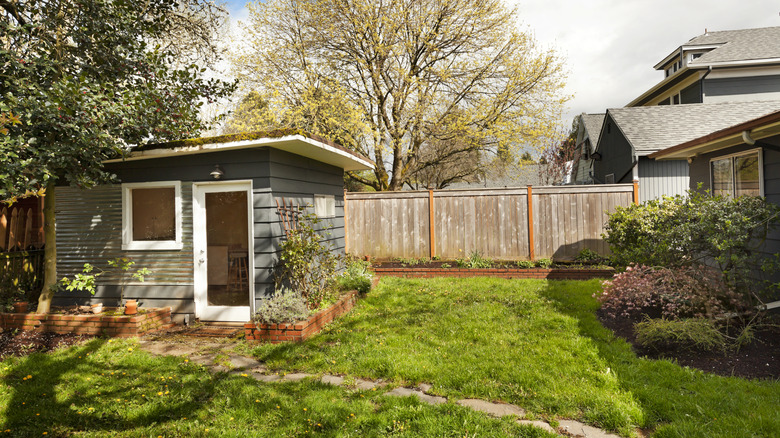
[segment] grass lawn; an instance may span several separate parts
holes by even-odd
[[[521,427],[509,419],[497,420],[450,403],[430,406],[409,398],[400,399],[381,395],[381,391],[354,391],[322,384],[314,380],[282,383],[260,383],[247,376],[210,373],[204,368],[177,357],[155,357],[139,350],[133,341],[94,340],[86,344],[48,354],[34,354],[25,358],[13,358],[0,362],[0,436],[127,436],[202,437],[307,436],[376,437],[389,435],[406,436],[491,436],[552,437],[549,433],[527,426]]]
[[[614,337],[595,317],[597,302],[592,296],[600,282],[517,280],[475,278],[415,280],[385,279],[350,314],[327,328],[324,333],[302,344],[261,345],[252,351],[258,358],[279,369],[335,373],[412,385],[422,382],[432,383],[437,394],[458,397],[471,397],[515,403],[529,410],[534,416],[549,418],[573,418],[629,436],[637,426],[654,430],[655,436],[716,437],[777,436],[780,432],[780,382],[758,381],[714,376],[669,362],[637,358],[627,343]]]

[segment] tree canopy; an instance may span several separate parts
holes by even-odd
[[[498,0],[357,0],[349,3],[337,0],[274,0],[250,4],[250,22],[246,29],[250,44],[233,58],[245,88],[259,93],[238,107],[231,129],[265,129],[281,125],[303,129],[330,138],[373,159],[378,165],[373,175],[353,174],[353,178],[378,190],[398,190],[405,184],[416,185],[423,176],[441,187],[484,170],[495,155],[512,161],[523,146],[539,144],[553,130],[566,97],[561,94],[564,76],[561,62],[551,50],[540,50],[529,33],[518,30],[516,13]],[[260,96],[263,107],[252,107]]]

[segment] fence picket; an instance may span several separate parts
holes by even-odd
[[[7,248],[6,244],[7,242],[8,220],[8,211],[6,207],[3,207],[0,213],[0,252],[4,252]]]

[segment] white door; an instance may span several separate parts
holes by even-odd
[[[253,233],[252,186],[251,181],[243,182],[193,183],[193,240],[196,317],[203,321],[223,321],[246,322],[250,320],[254,297],[253,256]]]

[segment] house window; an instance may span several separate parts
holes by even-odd
[[[173,250],[182,248],[181,191],[181,185],[179,181],[122,184],[123,215],[122,250]]]
[[[335,217],[335,199],[333,195],[314,195],[314,201],[315,215],[320,218],[330,218]]]
[[[605,176],[605,184],[613,184],[615,183],[615,179],[614,174],[608,174],[606,175]]]
[[[760,148],[744,153],[716,158],[710,161],[711,182],[712,192],[715,195],[742,196],[763,196],[763,174]]]

